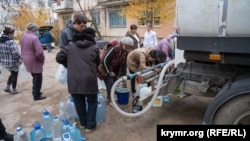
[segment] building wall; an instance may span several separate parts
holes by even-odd
[[[108,10],[110,10],[111,9],[102,7],[98,6],[95,6],[98,4],[97,1],[98,0],[81,0],[80,3],[85,13],[89,19],[91,19],[90,12],[93,8],[92,8],[93,6],[95,10],[99,10],[100,12],[100,25],[98,28],[104,40],[120,39],[120,38],[124,37],[126,33],[129,29],[131,24],[138,24],[137,19],[126,19],[127,22],[126,27],[109,27],[109,15]],[[157,27],[153,27],[153,29],[157,34],[157,36],[159,40],[170,34],[174,32],[174,19],[170,19],[163,25],[161,25]],[[62,16],[67,15],[71,15],[72,19],[74,14],[74,13],[81,12],[81,10],[77,2],[75,1],[73,1],[73,11],[72,13],[68,13],[58,14],[58,20],[60,27],[60,29],[62,29],[66,26],[64,25],[62,25]],[[138,30],[137,30],[141,37],[142,39],[147,28],[145,26],[143,27],[138,26]],[[170,8],[174,8],[175,10],[175,2],[173,2],[170,6]],[[90,26],[90,24],[87,25]]]

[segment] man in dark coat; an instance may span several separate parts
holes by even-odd
[[[74,20],[73,22],[69,22],[67,25],[67,27],[62,30],[60,36],[59,43],[59,47],[62,48],[67,45],[70,41],[72,41],[73,36],[82,32],[86,26],[87,22],[87,19],[81,14],[77,14],[74,16]]]
[[[77,35],[73,36],[73,40],[69,44],[62,48],[58,53],[56,57],[57,62],[64,65],[68,70],[67,80],[68,82],[68,91],[74,99],[76,109],[80,122],[80,128],[86,128],[86,132],[91,132],[95,129],[97,124],[96,122],[97,100],[98,89],[97,76],[97,68],[100,62],[99,53],[99,49],[94,40],[95,32],[92,28],[85,28],[82,34]],[[88,109],[86,110],[85,98],[87,98]]]

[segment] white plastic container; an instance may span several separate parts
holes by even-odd
[[[140,99],[144,99],[143,98],[148,96],[152,91],[152,87],[151,86],[149,87],[144,87],[140,89],[139,93]]]
[[[155,100],[153,104],[153,107],[162,107],[163,101],[163,97],[162,96],[158,96]]]

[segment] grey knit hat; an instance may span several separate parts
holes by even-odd
[[[132,47],[134,43],[134,41],[129,37],[124,37],[121,39],[121,43],[124,45]]]
[[[38,31],[39,29],[39,28],[36,24],[32,23],[30,23],[29,25],[28,23],[27,30],[34,32]]]

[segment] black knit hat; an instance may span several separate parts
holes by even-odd
[[[95,30],[91,28],[85,28],[82,33],[78,34],[73,36],[73,41],[82,40],[88,40],[93,42],[96,43],[95,40]]]
[[[82,33],[83,34],[87,34],[93,37],[97,36],[94,34],[96,33],[94,29],[92,28],[85,28]]]

